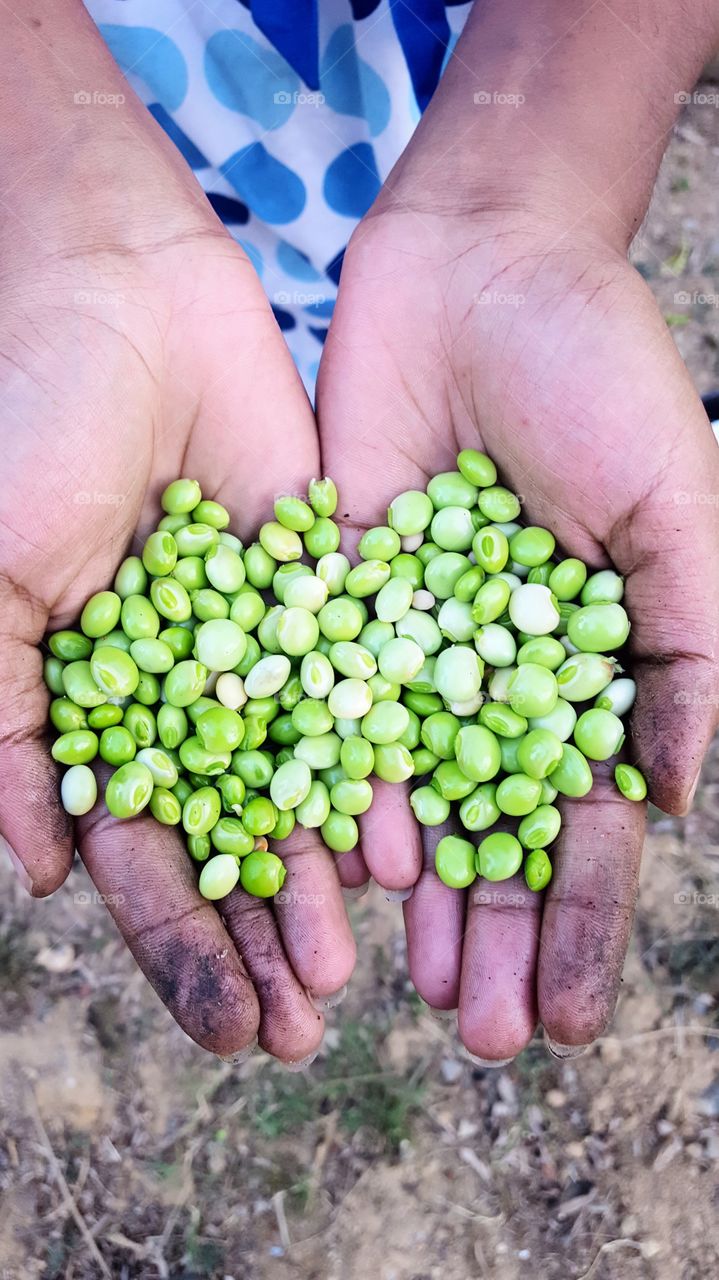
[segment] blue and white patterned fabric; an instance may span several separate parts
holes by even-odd
[[[178,147],[233,237],[242,245],[257,270],[308,390],[312,393],[322,346],[333,310],[343,254],[353,228],[372,203],[390,169],[408,141],[439,80],[472,4],[427,0],[86,0],[86,6],[128,81]]]

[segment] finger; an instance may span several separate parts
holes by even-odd
[[[498,883],[479,880],[470,888],[463,948],[458,1020],[460,1038],[469,1052],[485,1061],[506,1061],[516,1056],[532,1040],[537,1024],[536,972],[543,897],[528,890],[522,875]]]
[[[35,646],[7,634],[3,638],[4,651],[3,674],[0,683],[0,750],[3,762],[3,782],[0,791],[0,828],[7,844],[11,860],[22,884],[33,896],[42,897],[53,892],[64,882],[72,865],[74,850],[72,823],[60,802],[60,771],[50,756],[50,736],[47,729],[48,694],[42,681],[42,656]]]
[[[416,883],[422,868],[422,847],[419,828],[408,802],[408,789],[404,786],[372,779],[373,799],[371,808],[359,819],[363,856],[370,873],[379,885],[388,890],[396,892],[411,889]]]
[[[300,1062],[314,1054],[319,1046],[324,1030],[324,1017],[312,1004],[303,986],[292,969],[279,936],[276,922],[267,904],[247,894],[239,886],[220,905],[220,915],[233,943],[243,960],[260,1000],[259,1044],[262,1049],[285,1062]]]
[[[275,901],[275,914],[285,949],[296,975],[313,997],[320,998],[337,992],[349,981],[356,961],[356,949],[332,855],[322,844],[317,832],[297,827],[281,845],[281,855],[288,871],[281,891]]]
[[[369,883],[370,875],[359,846],[355,848],[345,853],[335,855],[335,865],[339,881],[342,888],[351,891],[349,897],[359,896],[352,891],[362,888]]]
[[[411,896],[403,905],[407,939],[409,974],[418,993],[432,1008],[447,1010],[456,1008],[459,1000],[461,963],[466,901],[466,892],[446,886],[435,873],[434,860],[436,845],[443,835],[453,833],[455,828],[448,826],[421,829],[421,838],[424,850],[424,865]]]
[[[249,1046],[257,1034],[261,1014],[255,992],[241,960],[213,904],[204,900],[198,892],[196,872],[177,832],[143,817],[120,823],[105,812],[95,812],[79,820],[79,851],[85,864],[136,961],[182,1029],[203,1048],[223,1056],[233,1054]]]
[[[602,1033],[613,1015],[634,912],[647,806],[625,800],[613,785],[610,768],[596,769],[594,787],[587,797],[561,804],[564,826],[552,857],[554,872],[545,897],[539,957],[538,986],[540,1019],[550,1040],[561,1046],[586,1046]]]
[[[668,467],[660,485],[614,533],[609,547],[619,567],[627,574],[626,605],[634,626],[629,642],[639,691],[631,722],[634,760],[648,775],[650,799],[667,812],[679,814],[687,811],[696,786],[703,757],[719,722],[719,574],[706,568],[716,565],[719,554],[719,453],[700,405],[701,424],[687,423],[675,467]]]

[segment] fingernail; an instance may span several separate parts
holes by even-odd
[[[475,1064],[484,1068],[500,1068],[505,1066],[514,1061],[514,1057],[510,1057],[502,1060],[488,1060],[472,1054],[467,1051],[467,1057]]]
[[[242,1064],[252,1056],[258,1047],[258,1038],[256,1037],[245,1048],[229,1055],[218,1055],[222,1061],[234,1066]]]
[[[317,1058],[319,1050],[316,1051],[304,1058],[295,1062],[287,1062],[284,1064],[287,1070],[292,1073],[298,1073],[310,1065]]]
[[[325,996],[315,998],[310,996],[311,1002],[315,1008],[321,1011],[334,1008],[346,997],[349,985],[345,984],[341,988],[336,991]]]
[[[409,899],[412,895],[414,890],[413,886],[406,889],[392,890],[385,890],[385,897],[388,902],[403,902]]]
[[[0,841],[6,849],[9,858],[19,881],[24,889],[31,895],[33,891],[33,883],[31,878],[25,867],[12,847],[4,837],[0,837]]]
[[[439,1021],[451,1021],[456,1017],[457,1009],[442,1009],[427,1005],[427,1011],[432,1018]]]
[[[355,901],[366,895],[369,889],[369,881],[363,885],[357,886],[341,887],[342,893],[346,901]]]
[[[697,773],[697,774],[689,790],[685,809],[685,813],[689,812],[692,806],[701,776],[701,768]]]
[[[553,1040],[545,1033],[545,1043],[548,1050],[555,1058],[562,1060],[571,1060],[577,1058],[586,1052],[589,1047],[589,1044],[577,1045],[568,1045],[557,1042]]]

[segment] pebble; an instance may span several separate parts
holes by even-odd
[[[463,1066],[456,1059],[450,1058],[444,1058],[441,1063],[440,1072],[443,1082],[447,1084],[456,1084],[463,1074]]]
[[[566,1105],[567,1098],[563,1091],[556,1089],[551,1089],[546,1092],[545,1099],[548,1105],[554,1109],[560,1109]]]

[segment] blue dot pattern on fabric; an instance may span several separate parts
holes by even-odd
[[[320,85],[329,106],[338,113],[364,118],[367,122],[371,136],[375,137],[385,129],[389,121],[391,107],[389,94],[382,79],[372,67],[358,56],[355,45],[353,26],[349,23],[341,26],[334,32],[327,45],[320,64]]]
[[[244,225],[250,220],[250,212],[246,205],[240,201],[220,193],[212,192],[207,192],[207,197],[213,209],[224,224],[228,226],[237,225]]]
[[[408,65],[415,95],[421,111],[425,110],[439,81],[450,31],[442,0],[413,0],[411,7],[402,0],[388,0],[393,22]]]
[[[282,239],[277,246],[277,261],[282,270],[294,278],[306,282],[313,282],[321,279],[321,273],[314,268],[307,256]]]
[[[323,183],[323,192],[328,205],[337,212],[346,216],[358,218],[363,216],[378,194],[381,185],[372,146],[364,141],[343,150],[328,166]]]
[[[330,319],[334,313],[335,302],[335,298],[327,298],[308,303],[303,307],[306,313],[316,319]]]
[[[216,98],[227,108],[250,117],[267,130],[279,129],[294,112],[301,81],[284,58],[273,49],[261,45],[244,32],[237,30],[221,30],[210,37],[205,48],[205,73],[208,84]]]
[[[280,329],[284,332],[290,331],[296,327],[296,321],[291,313],[273,304],[272,310]]]
[[[254,142],[238,150],[220,166],[223,174],[257,217],[270,224],[283,224],[293,221],[301,214],[306,202],[306,192],[304,184],[296,173],[271,155],[262,143]]]
[[[264,269],[264,263],[262,255],[259,249],[251,242],[245,239],[237,241],[248,257],[259,277],[261,277]]]
[[[339,285],[340,277],[346,249],[345,247],[325,266],[325,274],[336,286]]]
[[[194,170],[208,167],[209,162],[192,141],[180,128],[159,103],[154,103],[149,106],[149,110],[155,119],[178,149],[187,163]]]
[[[309,326],[309,331],[311,334],[320,344],[324,344],[326,339],[328,330],[325,328],[321,328],[313,326]]]
[[[166,111],[177,110],[184,100],[188,89],[188,73],[185,59],[176,44],[159,30],[147,27],[127,27],[114,24],[101,24],[99,29],[109,48],[123,72],[140,76]]]

